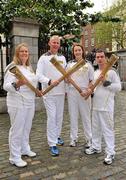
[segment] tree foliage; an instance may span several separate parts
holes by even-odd
[[[20,17],[36,19],[41,25],[41,32],[45,35],[51,34],[56,32],[56,33],[64,35],[64,34],[69,33],[77,33],[79,29],[79,18],[78,14],[83,11],[86,7],[91,7],[94,5],[87,1],[81,0],[80,1],[72,0],[65,1],[61,0],[21,0],[23,1],[15,0],[1,0],[0,5],[0,22],[1,20],[0,29],[1,33],[8,33],[9,29],[9,24],[10,20],[14,17]]]
[[[104,22],[96,24],[95,26],[96,38],[96,44],[99,46],[104,43],[112,43],[116,45],[118,49],[125,48],[126,46],[126,12],[125,8],[124,8],[126,4],[126,0],[118,0],[118,2],[117,3],[112,5],[111,8],[104,13],[104,17],[107,17],[104,20]],[[108,22],[109,17],[114,17],[112,22],[110,21]],[[117,23],[112,23],[115,22]],[[120,22],[119,20],[120,18]]]
[[[95,24],[94,30],[95,28],[95,39],[96,47],[98,48],[102,48],[100,47],[104,48],[108,46],[110,44],[112,44],[112,23],[110,22],[97,22],[99,23]]]
[[[10,30],[10,21],[15,17],[19,17],[35,19],[41,24],[40,27],[40,35],[44,37],[47,37],[55,33],[64,36],[62,35],[69,34],[73,34],[77,35],[80,34],[80,26],[84,26],[88,24],[89,23],[95,23],[99,21],[99,20],[103,20],[101,13],[93,14],[84,13],[84,9],[93,7],[93,4],[89,2],[91,1],[85,0],[20,0],[22,1],[16,0],[1,0],[0,3],[0,33],[8,34]]]
[[[123,20],[115,24],[112,24],[112,31],[113,29],[112,33],[113,32],[112,36],[113,40],[116,44],[118,49],[125,48],[126,48],[126,9],[125,11],[126,0],[118,0],[117,4],[116,4],[113,6],[112,7],[108,13],[110,15],[111,15],[115,14],[116,16],[121,18]]]

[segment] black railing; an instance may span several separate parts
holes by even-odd
[[[6,96],[6,93],[3,88],[4,78],[4,70],[5,66],[9,64],[10,62],[10,44],[11,44],[8,38],[5,38],[5,41],[2,41],[1,35],[0,37],[0,97],[5,96]]]
[[[61,53],[65,56],[67,61],[71,60],[72,59],[71,46],[66,42],[61,42],[61,46],[59,52]],[[39,57],[43,54],[48,51],[49,47],[48,46],[48,40],[39,40],[38,43],[38,55]]]

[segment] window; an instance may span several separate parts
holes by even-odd
[[[85,42],[85,47],[88,47],[88,39],[86,39]]]
[[[85,31],[85,36],[87,36],[88,35],[88,31],[86,29]]]
[[[94,28],[92,28],[91,31],[92,35],[94,32]]]
[[[91,46],[95,46],[94,45],[95,41],[94,43],[94,38],[91,38]]]

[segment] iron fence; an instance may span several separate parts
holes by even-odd
[[[66,42],[68,41],[63,41],[65,42],[61,42],[61,46],[59,50],[59,53],[62,53],[65,57],[67,62],[72,59],[72,57],[71,46]],[[40,40],[39,38],[38,45],[38,55],[39,57],[43,54],[47,52],[49,48],[48,45],[48,40]]]
[[[4,76],[4,70],[7,64],[8,65],[10,62],[10,46],[11,44],[8,38],[6,37],[3,42],[1,35],[0,37],[0,97],[3,96],[7,95],[6,94],[6,93],[3,88]]]
[[[120,56],[118,62],[118,70],[122,85],[122,89],[125,90],[126,90],[126,56]]]

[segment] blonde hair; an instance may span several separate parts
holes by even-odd
[[[22,43],[18,45],[17,46],[15,49],[15,53],[13,58],[13,62],[17,65],[22,65],[22,62],[19,58],[19,52],[21,47],[26,47],[28,50],[29,51],[28,45],[26,43]],[[30,64],[30,60],[28,56],[28,59],[26,63],[26,66],[29,66]]]
[[[52,35],[54,36],[50,37],[50,41],[54,39],[58,39],[60,42],[61,38],[61,37],[57,35]]]

